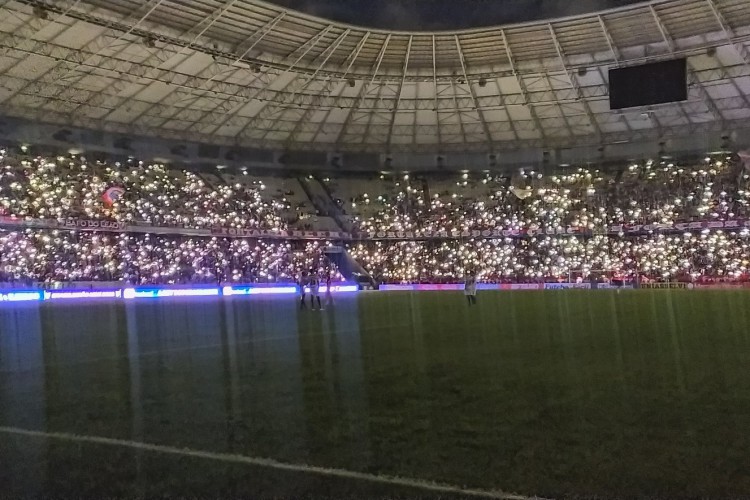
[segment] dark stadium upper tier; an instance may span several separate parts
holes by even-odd
[[[286,8],[293,9],[315,16],[349,24],[387,30],[426,31],[437,31],[463,29],[503,25],[563,17],[622,6],[644,1],[641,0],[421,0],[270,0],[270,2]]]

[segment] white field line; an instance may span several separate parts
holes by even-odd
[[[341,469],[280,462],[273,459],[205,451],[110,438],[55,432],[45,432],[13,427],[0,426],[0,433],[43,439],[49,439],[77,443],[111,446],[163,454],[263,467],[291,472],[312,474],[377,483],[443,493],[504,500],[530,500],[537,497],[529,497],[497,491],[474,489],[411,478],[397,477],[378,475]]]

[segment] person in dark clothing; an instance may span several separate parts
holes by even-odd
[[[303,271],[300,278],[299,282],[300,300],[300,309],[305,309],[306,305],[305,304],[305,300],[306,294],[305,289],[308,284],[308,278],[307,273]]]

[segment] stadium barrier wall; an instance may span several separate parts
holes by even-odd
[[[547,290],[575,289],[591,289],[592,287],[590,282],[583,283],[565,282],[560,282],[556,283],[544,283],[544,289]]]
[[[750,282],[745,282],[741,283],[698,283],[694,284],[693,288],[700,289],[745,289],[750,288]]]
[[[109,289],[58,289],[52,290],[32,289],[0,290],[0,303],[32,302],[49,301],[108,299],[124,300],[187,297],[227,297],[257,295],[295,295],[299,293],[299,287],[294,284],[254,284],[252,285],[229,285],[221,287],[211,286],[179,287],[124,287]],[[357,284],[348,282],[342,282],[331,286],[331,293],[348,293],[357,292],[359,288]],[[320,293],[327,293],[327,287],[323,284],[320,288]]]
[[[379,291],[463,291],[465,285],[461,283],[450,283],[448,284],[383,284],[379,286]],[[542,290],[546,287],[543,283],[511,284],[493,284],[481,283],[477,285],[477,290]]]
[[[56,301],[91,299],[111,299],[122,300],[188,297],[234,297],[264,295],[294,295],[299,293],[299,286],[293,283],[281,284],[260,284],[213,286],[169,286],[115,287],[82,289],[81,287],[56,289],[14,289],[0,288],[0,303]],[[562,283],[492,284],[477,284],[477,290],[562,290],[575,289],[590,290],[593,286],[589,283]],[[463,283],[449,283],[447,284],[384,284],[379,287],[379,291],[463,291],[464,287]],[[750,289],[750,283],[730,283],[696,284],[690,288],[687,283],[652,283],[646,288],[665,289],[687,288],[702,289]],[[359,291],[359,285],[351,282],[341,282],[331,287],[331,293],[351,293]],[[613,289],[618,288],[608,283],[598,283],[595,289]],[[323,284],[320,288],[320,293],[327,293],[327,287]],[[625,285],[619,288],[632,289],[633,285]],[[309,287],[304,290],[309,293]]]
[[[635,287],[631,284],[624,284],[621,286],[617,286],[610,283],[597,283],[593,284],[590,282],[584,282],[580,283],[574,282],[564,282],[560,283],[544,283],[544,289],[549,290],[572,289],[595,289],[599,290],[612,289],[632,289]]]
[[[590,282],[581,283],[567,282],[556,282],[554,283],[532,283],[510,284],[477,284],[477,290],[552,290],[575,289],[616,289],[617,287],[608,283],[597,283],[594,288]],[[446,284],[386,284],[380,285],[379,290],[384,291],[463,291],[464,287],[463,283],[450,283]],[[618,288],[633,289],[633,285],[624,285]]]
[[[54,282],[32,282],[27,285],[22,285],[12,282],[0,282],[0,290],[7,289],[18,289],[22,288],[35,289],[58,290],[65,289],[87,290],[96,289],[116,289],[124,286],[123,282],[119,281],[56,281]]]
[[[694,283],[673,282],[669,283],[650,283],[641,285],[642,288],[661,289],[746,289],[750,288],[750,282],[733,283],[731,282],[705,283]]]

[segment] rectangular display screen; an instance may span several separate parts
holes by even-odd
[[[687,73],[686,58],[609,70],[609,86],[610,106],[612,110],[682,101],[687,100]]]

